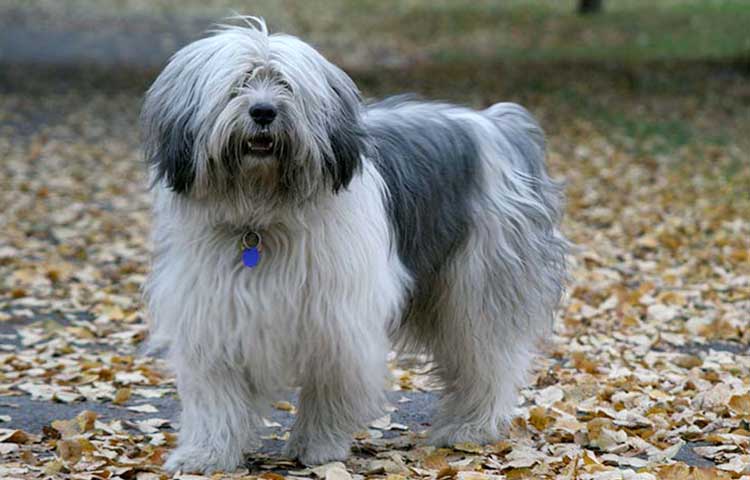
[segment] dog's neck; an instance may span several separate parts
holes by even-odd
[[[181,223],[199,225],[233,232],[239,236],[248,231],[267,232],[275,228],[289,229],[294,230],[308,228],[320,212],[335,194],[328,190],[322,190],[309,198],[299,199],[276,189],[271,192],[260,189],[254,191],[248,188],[241,189],[229,189],[219,194],[215,193],[209,196],[198,197],[171,193],[175,207],[174,211],[181,217]]]

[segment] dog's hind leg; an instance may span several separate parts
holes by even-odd
[[[512,417],[520,388],[524,386],[536,344],[542,336],[550,332],[554,313],[560,297],[564,275],[564,259],[565,243],[553,230],[517,232],[503,227],[504,223],[488,212],[471,234],[465,246],[438,276],[425,311],[418,320],[419,336],[432,352],[445,389],[438,414],[433,424],[431,439],[435,444],[446,445],[467,441],[482,443],[497,441]]]
[[[483,260],[476,254],[466,253],[459,256],[460,265],[455,265],[436,282],[436,289],[431,296],[431,306],[419,314],[418,332],[413,332],[432,354],[436,365],[436,371],[443,385],[442,397],[430,434],[430,443],[447,447],[462,442],[488,443],[499,440],[512,417],[520,388],[524,385],[538,332],[531,326],[514,324],[512,313],[496,300],[493,290],[503,288],[486,268]]]

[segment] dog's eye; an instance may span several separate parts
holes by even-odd
[[[293,89],[289,83],[289,82],[284,79],[278,79],[278,84],[284,89],[291,93],[292,91],[293,93]]]

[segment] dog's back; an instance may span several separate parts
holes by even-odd
[[[479,220],[493,216],[486,208],[491,209],[496,202],[487,200],[499,199],[504,220],[513,223],[516,215],[524,221],[531,220],[548,233],[555,229],[561,215],[562,200],[559,186],[549,179],[545,164],[545,142],[543,132],[531,115],[521,106],[511,103],[498,103],[481,112],[450,104],[418,101],[408,96],[396,96],[371,105],[367,108],[364,118],[365,129],[370,140],[372,160],[388,186],[388,209],[395,232],[399,256],[416,281],[417,290],[428,287],[431,280],[466,242],[469,234]]]
[[[403,97],[395,97],[371,106],[365,117],[365,128],[371,142],[372,159],[387,184],[389,192],[388,207],[391,223],[395,231],[399,256],[419,285],[437,273],[444,263],[467,238],[471,223],[470,198],[478,187],[477,182],[480,174],[479,153],[472,134],[459,120],[452,118],[450,111],[455,107],[413,101]]]

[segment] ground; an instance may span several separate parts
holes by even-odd
[[[542,345],[530,385],[523,391],[517,417],[505,440],[486,446],[464,444],[437,450],[423,444],[436,394],[424,365],[411,359],[393,359],[392,412],[359,434],[350,461],[310,470],[279,455],[294,413],[294,398],[279,399],[261,451],[248,459],[247,469],[232,476],[339,478],[509,478],[627,479],[750,478],[750,136],[747,13],[741,2],[669,1],[652,10],[642,1],[604,2],[611,15],[585,23],[558,5],[547,10],[537,1],[513,1],[506,11],[483,1],[461,10],[456,3],[415,0],[387,10],[379,2],[361,2],[358,18],[347,3],[327,0],[328,9],[313,14],[295,2],[268,3],[270,20],[313,39],[325,53],[348,70],[368,97],[408,91],[482,107],[500,99],[522,102],[538,117],[548,133],[550,171],[566,184],[568,202],[563,229],[573,243],[570,286],[552,338]],[[160,466],[175,438],[178,402],[172,378],[159,359],[141,352],[146,329],[138,293],[148,269],[149,200],[135,125],[143,91],[168,54],[224,13],[234,1],[186,2],[183,12],[165,2],[109,1],[93,6],[81,0],[41,1],[33,13],[21,1],[0,4],[0,225],[0,478],[161,478]],[[632,18],[647,19],[639,31],[632,28]],[[671,35],[661,26],[675,24]]]

